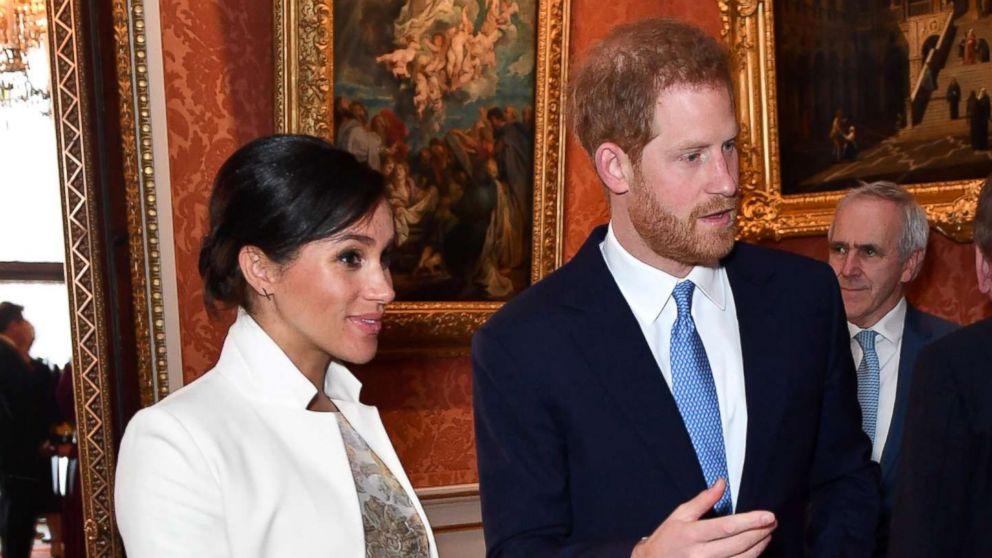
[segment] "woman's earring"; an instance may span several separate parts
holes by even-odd
[[[271,300],[271,299],[273,295],[263,288],[263,295],[267,300]]]

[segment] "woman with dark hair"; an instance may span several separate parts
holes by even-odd
[[[117,474],[116,513],[128,555],[134,558],[177,556],[220,557],[435,557],[438,553],[425,515],[391,445],[375,408],[359,403],[360,384],[342,363],[365,363],[374,357],[385,304],[395,298],[388,266],[395,232],[382,176],[321,139],[302,136],[274,136],[253,141],[233,154],[218,172],[210,202],[210,231],[203,241],[199,264],[207,307],[239,306],[237,319],[230,328],[217,365],[198,380],[134,417],[123,438]]]

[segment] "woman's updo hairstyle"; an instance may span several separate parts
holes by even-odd
[[[319,138],[301,135],[275,135],[254,140],[233,153],[217,173],[209,203],[209,232],[203,239],[199,259],[199,270],[204,283],[204,301],[208,310],[239,305],[249,309],[249,290],[239,265],[238,258],[241,248],[248,245],[259,247],[275,263],[287,263],[295,257],[302,246],[310,242],[327,238],[346,229],[371,213],[386,194],[383,177],[348,153]]]

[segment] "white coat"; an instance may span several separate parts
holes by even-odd
[[[318,557],[365,558],[364,529],[354,481],[334,414],[305,410],[317,391],[268,335],[242,310],[231,327],[216,367],[196,381],[136,415],[125,430],[116,477],[116,516],[129,558],[189,557]],[[433,558],[438,555],[426,516],[393,449],[376,409],[359,403],[360,382],[344,367],[332,363],[327,372],[324,390],[345,417],[394,474],[414,504],[426,528]]]

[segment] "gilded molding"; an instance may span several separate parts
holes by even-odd
[[[333,13],[332,0],[274,0],[275,68],[276,87],[275,92],[276,120],[275,127],[278,132],[291,132],[312,135],[332,140],[333,130],[332,114],[333,54],[332,49]]]
[[[135,321],[140,397],[142,406],[148,406],[168,395],[169,387],[166,349],[157,206],[157,191],[152,146],[152,131],[143,0],[113,0],[115,46],[122,142],[122,155],[129,236],[130,264]]]
[[[535,103],[535,114],[540,116],[535,121],[535,184],[539,186],[535,190],[534,220],[535,228],[532,240],[532,282],[536,282],[562,264],[562,253],[564,158],[567,131],[565,124],[565,81],[567,77],[568,53],[568,27],[570,5],[568,0],[540,1],[538,19],[539,27],[536,70],[537,89]]]
[[[721,34],[731,54],[736,94],[738,119],[741,125],[739,144],[742,200],[739,218],[739,236],[753,240],[824,234],[828,229],[836,204],[844,192],[833,192],[785,196],[781,192],[779,137],[777,119],[774,21],[772,0],[717,0],[721,19]],[[970,180],[911,185],[910,190],[924,208],[933,228],[957,241],[970,241],[971,227],[980,180]]]
[[[562,264],[563,186],[566,133],[564,122],[565,90],[568,62],[568,24],[570,13],[570,0],[539,0],[537,24],[535,119],[535,195],[531,279],[536,282]],[[274,0],[276,131],[303,133],[332,139],[333,129],[333,0]],[[443,356],[465,354],[473,332],[501,306],[499,302],[397,302],[390,305],[380,351],[382,355],[430,354]]]
[[[88,135],[91,104],[84,85],[90,81],[83,53],[88,52],[83,29],[86,18],[86,3],[76,0],[48,0],[47,5],[49,22],[53,113],[56,129],[66,249],[66,277],[73,342],[73,373],[87,556],[94,558],[122,556],[113,519],[113,483],[115,447],[111,418],[108,337],[109,326],[106,322],[105,291],[102,275],[100,238],[98,234],[99,199],[90,159],[93,147]]]

